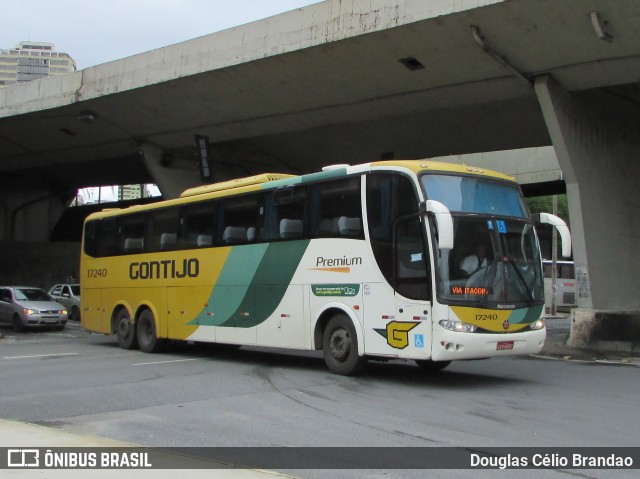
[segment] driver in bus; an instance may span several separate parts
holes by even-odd
[[[478,243],[475,248],[475,254],[472,254],[466,257],[461,261],[459,265],[460,269],[466,272],[470,276],[481,269],[488,266],[488,261],[486,255],[486,249],[484,244]]]

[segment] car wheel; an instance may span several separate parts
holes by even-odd
[[[16,332],[20,332],[24,331],[24,326],[19,316],[18,315],[14,315],[13,320],[13,331]]]
[[[74,306],[71,311],[71,319],[75,321],[80,321],[80,311],[78,307],[76,306]]]
[[[119,346],[124,349],[135,349],[137,346],[137,341],[135,324],[132,322],[128,312],[125,308],[121,308],[118,312],[115,321],[115,330]]]

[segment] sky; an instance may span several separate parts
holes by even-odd
[[[29,2],[17,2],[10,10],[13,15],[3,17],[0,21],[0,49],[14,48],[20,41],[42,41],[54,43],[57,51],[67,53],[75,60],[78,69],[82,69],[187,40],[316,3],[320,0],[29,0]]]

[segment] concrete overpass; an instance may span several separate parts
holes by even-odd
[[[640,232],[640,195],[634,182],[639,178],[640,4],[634,0],[346,0],[329,0],[296,11],[67,75],[0,90],[0,133],[1,237],[8,241],[46,241],[70,191],[85,185],[154,181],[168,197],[199,181],[193,154],[195,133],[210,137],[217,178],[237,177],[260,171],[308,172],[328,163],[360,163],[387,156],[426,157],[554,145],[568,191],[580,291],[574,338],[592,338],[604,317],[626,334],[636,334],[640,300],[633,276],[640,266],[636,249]]]

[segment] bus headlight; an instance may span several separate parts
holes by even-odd
[[[445,329],[457,332],[463,332],[472,333],[477,330],[477,326],[466,323],[460,321],[446,320],[442,320],[438,323]]]
[[[545,326],[544,318],[543,320],[542,318],[530,323],[530,329],[533,330],[539,330],[544,328]]]

